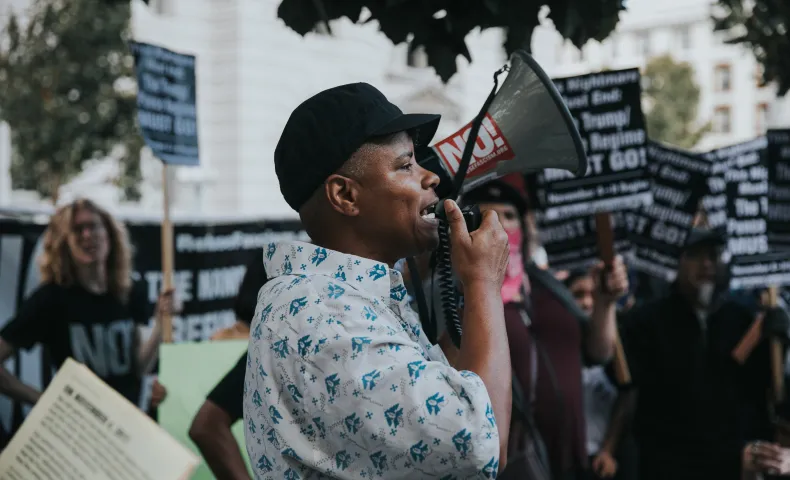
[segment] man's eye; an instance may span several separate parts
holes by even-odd
[[[514,220],[518,217],[517,216],[514,212],[507,211],[509,212],[505,212],[503,216],[506,220]]]
[[[401,169],[407,170],[411,170],[413,166],[413,163],[409,162],[411,163],[406,164],[401,167]]]

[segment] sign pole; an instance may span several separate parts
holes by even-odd
[[[170,197],[168,175],[169,168],[167,164],[163,162],[162,166],[163,194],[163,218],[161,228],[162,256],[162,273],[163,275],[162,286],[164,292],[173,288],[173,267],[174,260],[173,229],[170,217]],[[161,319],[162,337],[164,343],[172,343],[172,318],[170,312],[166,312]]]
[[[605,263],[605,268],[610,269],[614,262],[614,235],[611,224],[611,215],[607,212],[601,212],[596,214],[595,218],[598,243],[600,258]],[[618,330],[616,325],[615,332],[615,339],[614,366],[616,379],[620,385],[627,385],[631,383],[631,377],[629,368]]]

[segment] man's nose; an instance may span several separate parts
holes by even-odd
[[[428,189],[436,189],[440,183],[440,179],[438,175],[431,171],[421,166],[418,167],[422,170],[423,175],[422,180],[422,184],[423,188]]]

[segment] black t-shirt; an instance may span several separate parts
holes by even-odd
[[[247,353],[245,352],[241,357],[233,368],[223,377],[209,394],[207,398],[227,413],[231,418],[231,424],[243,418],[243,393],[247,362]]]
[[[255,313],[258,294],[261,288],[266,283],[267,278],[263,262],[263,257],[261,251],[256,251],[247,264],[245,274],[240,285],[239,290],[234,303],[234,312],[237,319],[249,325]]]
[[[108,293],[99,295],[91,293],[79,286],[64,287],[54,284],[44,284],[39,287],[21,306],[14,318],[10,320],[0,332],[0,337],[17,349],[28,349],[39,343],[48,349],[55,367],[59,368],[67,357],[71,357],[87,366],[110,386],[136,405],[140,400],[141,378],[138,374],[138,343],[137,326],[147,324],[151,313],[141,284],[135,284],[126,306]]]

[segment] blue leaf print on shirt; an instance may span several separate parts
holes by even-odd
[[[256,427],[253,420],[251,419],[249,419],[248,424],[249,431],[254,434],[256,431]]]
[[[342,470],[346,470],[350,465],[352,461],[352,456],[344,450],[339,452],[335,456],[336,467]]]
[[[362,426],[362,422],[360,418],[358,418],[356,413],[352,413],[352,414],[346,417],[344,421],[346,428],[349,432],[353,434],[357,433]]]
[[[289,456],[295,459],[300,461],[302,460],[292,448],[286,448],[280,453],[285,456]]]
[[[267,321],[268,316],[272,310],[272,304],[270,303],[262,310],[260,315],[261,323],[263,323]]]
[[[316,427],[322,435],[326,435],[326,429],[324,424],[320,417],[316,417],[312,419]]]
[[[472,401],[468,394],[462,386],[461,391],[459,394],[459,398],[462,399],[466,400],[469,405],[473,405],[472,402]]]
[[[266,257],[269,260],[271,260],[276,251],[277,248],[275,243],[269,243],[267,248]]]
[[[293,401],[297,403],[301,402],[301,401],[303,397],[302,395],[294,384],[289,384],[287,387],[288,392],[291,394]]]
[[[352,337],[352,352],[357,353],[362,353],[364,344],[365,345],[371,344],[371,339],[368,337]]]
[[[437,392],[426,400],[426,407],[429,414],[438,415],[441,409],[441,405],[444,401],[444,396]]]
[[[471,448],[471,432],[467,432],[466,428],[456,433],[452,438],[453,443],[457,451],[461,453],[461,457],[463,458],[467,455]]]
[[[260,340],[262,336],[262,327],[263,323],[259,322],[255,327],[255,328],[252,333],[252,337],[256,340]]]
[[[364,317],[372,322],[374,321],[378,318],[374,310],[368,306],[364,306],[366,307],[363,307],[363,313]]]
[[[365,374],[362,379],[363,383],[363,389],[372,390],[376,386],[376,382],[380,377],[380,373],[378,370],[374,370]]]
[[[374,280],[378,280],[386,275],[387,270],[384,266],[380,264],[376,264],[376,265],[369,269],[366,272],[370,278]]]
[[[284,339],[276,342],[272,345],[271,349],[275,352],[278,357],[282,358],[286,358],[291,352],[287,342],[287,337]]]
[[[331,397],[337,395],[337,389],[340,383],[340,380],[337,373],[335,373],[325,378],[325,384],[327,392]]]
[[[388,470],[387,459],[386,454],[381,451],[377,451],[369,456],[370,459],[375,469],[378,470],[378,474],[382,476],[382,471]]]
[[[322,346],[324,346],[327,340],[327,338],[321,338],[315,346],[313,354],[314,353],[315,354],[319,353]]]
[[[392,288],[390,292],[390,297],[397,301],[401,301],[406,297],[407,293],[406,289],[403,285],[399,285]]]
[[[284,474],[284,480],[298,480],[301,478],[297,472],[291,468],[289,468]]]
[[[279,449],[280,445],[276,432],[272,427],[267,433],[267,438],[268,440],[274,447]]]
[[[255,406],[260,407],[262,406],[262,400],[258,390],[254,390],[253,396],[252,400]]]
[[[257,467],[258,469],[263,471],[264,472],[271,472],[273,468],[272,464],[268,458],[264,455],[262,455],[259,459],[257,463]]]
[[[266,372],[264,370],[261,364],[258,364],[258,373],[260,377],[266,377],[268,376]]]
[[[312,343],[311,338],[310,340],[310,335],[305,335],[298,340],[298,352],[300,356],[304,358],[309,354]]]
[[[400,427],[403,423],[402,417],[403,415],[403,409],[399,407],[399,404],[396,404],[391,407],[385,411],[385,416],[388,426],[395,428]]]
[[[288,275],[292,273],[293,271],[292,265],[288,256],[286,256],[282,266],[282,271],[284,275]]]
[[[487,464],[483,467],[482,472],[486,479],[487,478],[495,479],[497,475],[498,471],[498,467],[499,461],[494,457],[492,457]]]
[[[279,420],[280,420],[284,419],[274,405],[273,407],[273,405],[269,407],[269,413],[274,424],[279,424]]]
[[[307,307],[308,302],[306,297],[302,297],[295,299],[290,303],[289,312],[291,316],[296,316],[306,305]]]
[[[310,257],[311,263],[316,266],[320,265],[328,256],[327,250],[318,246]]]
[[[339,279],[345,281],[347,280],[346,275],[343,271],[343,266],[338,266],[338,271],[334,274],[334,278]]]
[[[486,409],[485,415],[491,426],[494,427],[496,424],[496,422],[492,408],[490,404],[487,404]]]
[[[410,449],[411,458],[415,461],[421,463],[424,461],[426,456],[428,452],[428,445],[423,442],[421,439],[417,444],[412,445]]]
[[[333,283],[330,283],[327,288],[326,292],[330,299],[337,299],[341,297],[345,293],[345,289]]]
[[[415,380],[419,378],[421,372],[425,370],[426,366],[423,361],[418,360],[411,362],[407,365],[408,367],[408,372],[410,377]]]

